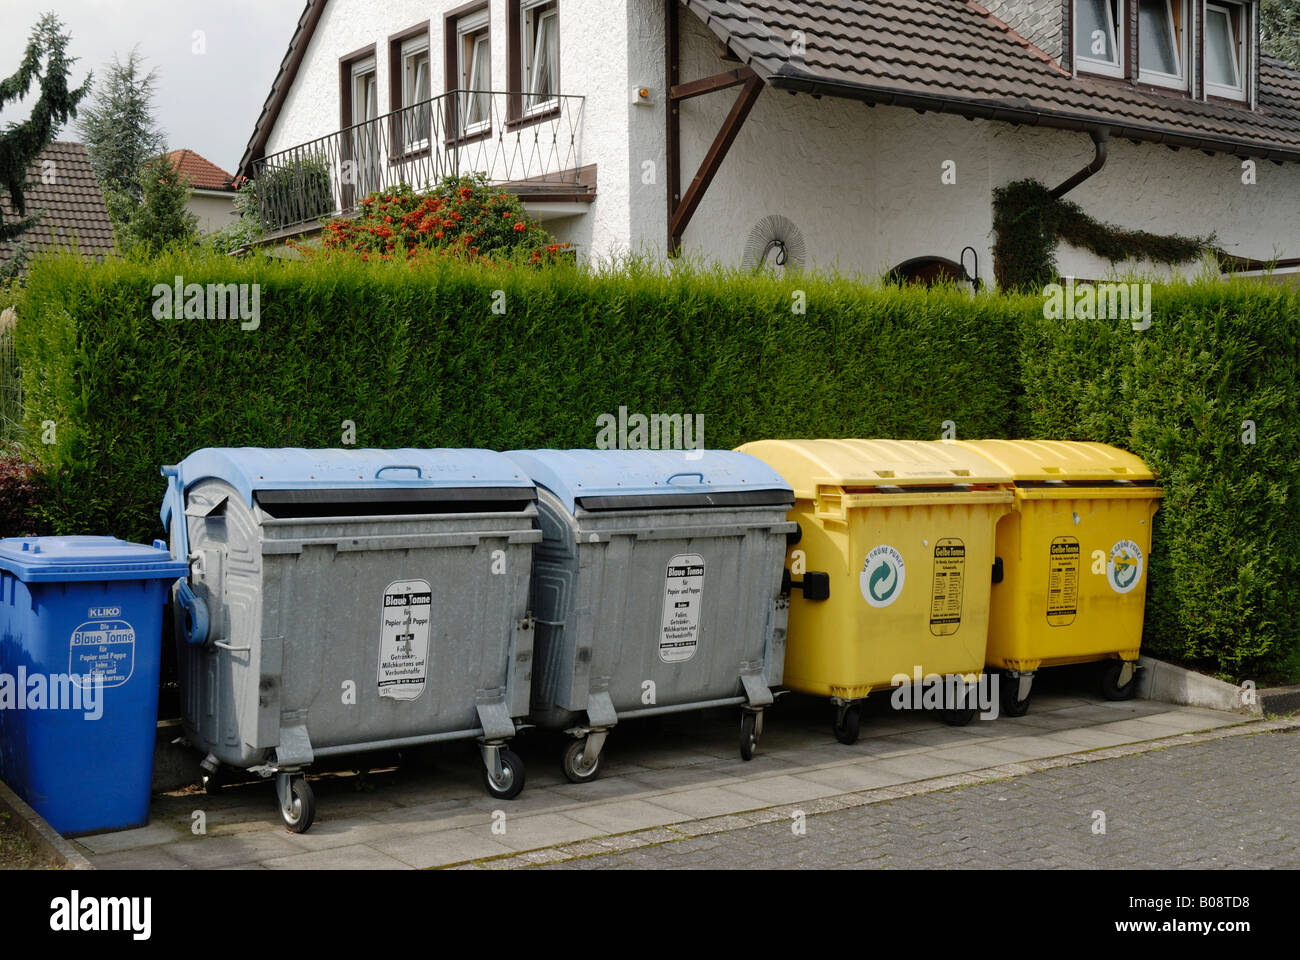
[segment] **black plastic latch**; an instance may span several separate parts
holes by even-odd
[[[824,601],[830,597],[830,581],[829,574],[824,572],[809,572],[805,574],[803,580],[797,582],[793,581],[788,570],[784,570],[781,591],[783,595],[788,595],[792,589],[800,589],[805,599],[811,601]]]
[[[1003,559],[1000,557],[996,557],[992,566],[992,583],[1002,583],[1004,576],[1004,572]]]

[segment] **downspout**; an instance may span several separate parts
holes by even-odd
[[[1051,196],[1055,199],[1059,199],[1100,171],[1106,165],[1108,153],[1109,127],[1100,127],[1090,131],[1095,150],[1095,156],[1090,163],[1051,191]]]

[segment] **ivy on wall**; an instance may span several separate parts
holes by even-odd
[[[1099,221],[1089,216],[1075,203],[1052,196],[1048,188],[1036,180],[1024,179],[996,188],[993,195],[994,269],[996,280],[1003,290],[1040,289],[1057,277],[1056,248],[1061,240],[1091,252],[1113,263],[1131,259],[1143,259],[1171,265],[1189,263],[1213,248],[1213,236],[1204,238],[1154,234],[1143,231],[1129,230]]]

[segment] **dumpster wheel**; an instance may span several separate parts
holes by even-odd
[[[1013,675],[1008,672],[1003,672],[999,677],[999,686],[1001,714],[1008,717],[1022,717],[1029,711],[1032,687],[1021,700],[1020,696],[1021,676]]]
[[[740,754],[743,761],[751,761],[756,753],[761,731],[761,715],[759,711],[748,709],[741,714]]]
[[[977,712],[975,708],[963,708],[961,709],[944,709],[940,711],[940,717],[944,723],[950,726],[958,727],[965,726],[971,722]]]
[[[571,783],[584,783],[594,780],[598,777],[600,769],[600,754],[588,764],[585,760],[587,741],[585,737],[573,741],[564,752],[562,759],[562,767],[564,775]]]
[[[1102,694],[1107,700],[1116,701],[1127,700],[1133,698],[1137,691],[1137,674],[1136,665],[1133,661],[1109,660],[1104,665],[1100,675],[1100,685]],[[1130,675],[1127,683],[1120,684],[1121,678],[1126,666],[1130,667]]]
[[[295,774],[290,777],[288,795],[281,799],[280,808],[281,815],[287,829],[298,834],[307,832],[313,824],[316,815],[314,793],[303,774]]]
[[[836,738],[842,744],[851,745],[857,741],[860,728],[860,718],[858,708],[851,703],[842,707],[837,708],[835,718],[833,722],[833,731]]]
[[[507,747],[497,747],[499,757],[500,771],[499,776],[494,776],[493,772],[485,765],[482,771],[483,780],[486,790],[494,797],[500,799],[515,799],[524,788],[525,778],[524,764],[520,757]]]
[[[201,772],[201,785],[206,795],[212,796],[221,795],[223,788],[223,783],[219,771],[215,771],[209,772]]]

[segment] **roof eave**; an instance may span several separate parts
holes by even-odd
[[[832,80],[812,74],[792,71],[786,66],[766,79],[770,87],[783,90],[956,115],[1033,126],[1075,131],[1092,131],[1107,127],[1112,136],[1160,144],[1268,160],[1300,162],[1300,150],[1289,150],[1226,138],[1204,138],[1136,125],[1114,119],[1044,112],[1000,102],[949,97]]]
[[[235,174],[248,177],[252,175],[252,163],[263,155],[266,143],[274,126],[319,22],[328,0],[306,0],[306,4],[279,70],[276,76]]]

